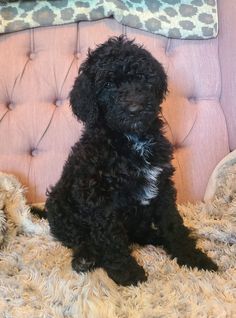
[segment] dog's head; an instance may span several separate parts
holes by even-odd
[[[158,111],[167,91],[167,78],[164,70],[162,66],[148,51],[122,36],[118,37],[113,37],[104,43],[100,45],[93,51],[89,51],[86,61],[81,65],[78,76],[70,95],[70,101],[74,114],[87,125],[92,126],[101,121],[111,129],[126,133],[139,133],[145,131],[155,119]]]

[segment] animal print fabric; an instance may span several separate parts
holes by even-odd
[[[127,26],[140,29],[172,38],[193,39],[206,39],[216,37],[218,32],[217,0],[123,0],[58,0],[48,1],[36,0],[8,1],[0,0],[0,33],[6,33],[41,26],[59,25],[73,22],[97,20],[108,17],[113,17],[120,23]]]

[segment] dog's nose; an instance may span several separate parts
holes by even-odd
[[[144,107],[140,104],[137,103],[133,104],[128,107],[129,111],[133,113],[136,112],[141,111],[143,108]]]

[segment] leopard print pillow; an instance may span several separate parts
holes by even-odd
[[[107,17],[113,17],[121,24],[140,29],[172,38],[193,39],[205,39],[217,36],[218,29],[217,0],[135,0],[131,1],[127,0],[60,0],[42,1],[38,0],[16,1],[6,1],[2,0],[0,3],[0,33],[5,33],[41,26],[57,25],[81,21],[88,21],[101,19]]]

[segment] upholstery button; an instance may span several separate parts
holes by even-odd
[[[75,58],[78,59],[82,58],[81,57],[81,52],[76,52],[75,54]]]
[[[7,107],[8,107],[9,110],[12,110],[16,107],[14,103],[12,102],[10,102]]]
[[[31,150],[31,155],[34,157],[38,155],[39,154],[39,150],[35,148]]]
[[[29,59],[32,60],[34,60],[36,56],[36,53],[32,52],[29,54]]]
[[[177,142],[173,145],[175,151],[176,151],[181,148],[181,144]]]
[[[196,103],[197,99],[196,97],[192,96],[188,98],[188,101],[191,103]]]
[[[58,99],[58,100],[55,101],[55,105],[58,107],[62,106],[63,104],[63,100]]]

